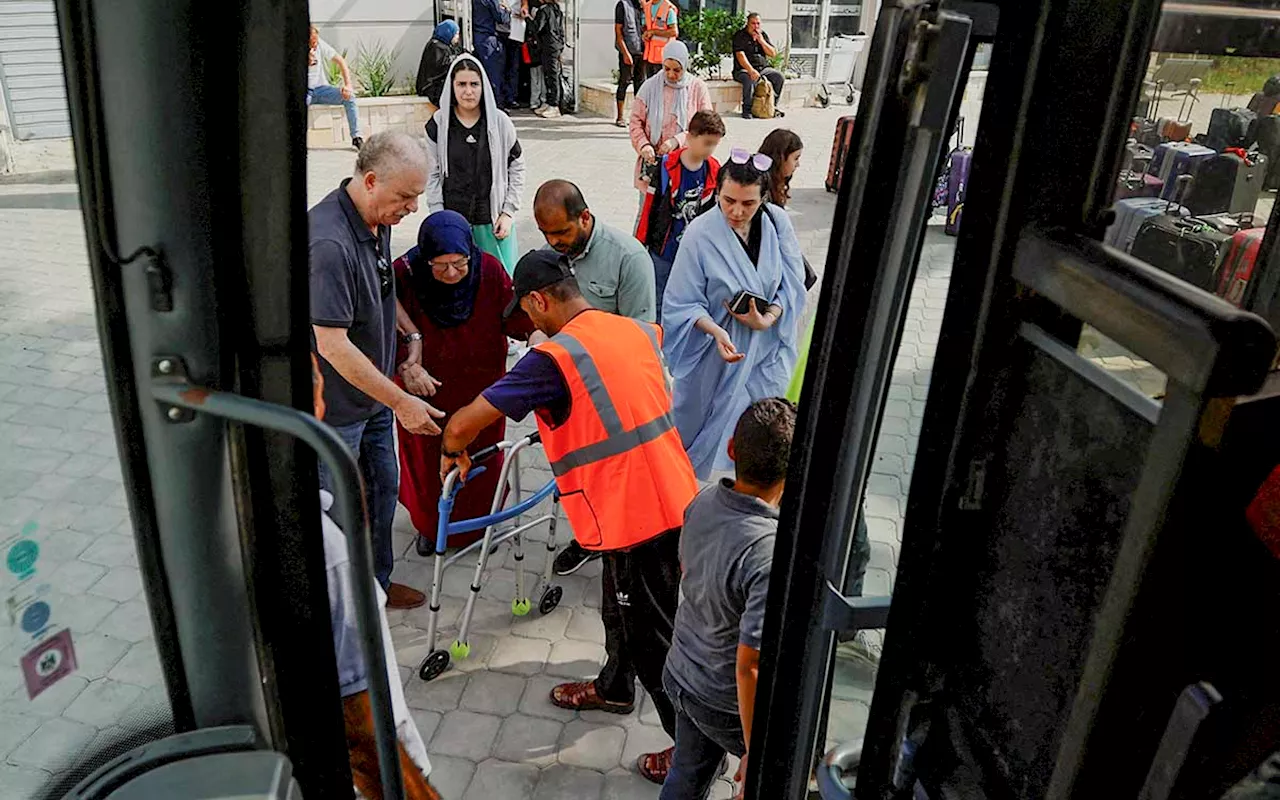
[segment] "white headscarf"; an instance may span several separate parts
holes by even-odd
[[[675,107],[671,110],[677,121],[679,131],[684,131],[687,126],[688,89],[693,79],[689,67],[689,55],[687,46],[678,39],[671,39],[663,49],[663,60],[675,60],[683,66],[682,78],[676,82],[667,81],[664,69],[658,72],[645,81],[641,88],[639,97],[646,105],[648,116],[649,138],[655,143],[662,138],[662,125],[667,111],[663,107],[663,87],[670,87],[674,89],[673,102]]]
[[[452,87],[454,70],[458,64],[465,61],[470,63],[482,77],[482,100],[487,137],[491,148],[502,141],[499,130],[499,111],[492,86],[480,61],[474,56],[468,53],[462,53],[451,62],[440,100],[440,108],[445,111],[446,124],[438,127],[437,136],[442,157],[440,166],[442,175],[447,176],[449,171],[448,154],[448,139],[450,123],[454,115],[452,99]],[[506,169],[506,158],[491,158],[493,170]]]

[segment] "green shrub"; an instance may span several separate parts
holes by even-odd
[[[367,97],[382,97],[393,93],[401,77],[394,72],[394,65],[398,55],[398,49],[388,48],[380,42],[368,47],[361,41],[355,60],[351,65],[351,69],[358,94]]]
[[[688,13],[681,16],[679,23],[681,38],[691,45],[690,66],[693,72],[705,77],[720,78],[722,59],[732,54],[732,41],[734,34],[745,26],[745,16],[741,13],[732,13],[722,9],[711,9]]]

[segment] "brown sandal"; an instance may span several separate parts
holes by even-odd
[[[640,775],[650,781],[660,785],[664,783],[672,763],[674,751],[674,747],[670,747],[662,751],[640,755],[637,761],[637,769]]]
[[[623,715],[632,713],[635,702],[625,703],[610,701],[599,696],[596,690],[594,681],[562,683],[552,688],[550,695],[551,702],[558,707],[575,711],[596,710]]]

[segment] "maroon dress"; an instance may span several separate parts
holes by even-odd
[[[500,261],[485,253],[480,260],[481,279],[470,318],[458,325],[444,328],[437,326],[418,303],[410,278],[410,253],[394,262],[398,299],[423,336],[422,364],[429,374],[441,382],[435,395],[423,400],[450,415],[474,400],[483,390],[506,374],[507,337],[525,340],[534,327],[521,310],[504,321],[501,315],[513,295],[512,283]],[[407,508],[416,531],[434,544],[437,535],[438,503],[441,494],[440,463],[441,436],[411,434],[398,423],[400,474],[399,501]],[[486,462],[487,470],[460,490],[450,519],[454,521],[488,515],[503,462],[498,456]],[[501,419],[481,432],[469,448],[472,452],[503,440],[506,420]],[[482,530],[449,537],[450,546],[464,546],[480,538]],[[407,356],[402,344],[397,364]],[[395,382],[404,386],[398,375]],[[442,429],[446,420],[439,420]]]

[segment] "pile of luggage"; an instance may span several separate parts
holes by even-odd
[[[1254,214],[1261,192],[1280,184],[1280,116],[1269,112],[1260,116],[1254,108],[1274,113],[1280,100],[1264,95],[1264,102],[1251,101],[1250,108],[1220,108],[1213,110],[1208,130],[1190,140],[1190,124],[1170,119],[1134,120],[1116,192],[1115,219],[1106,232],[1105,241],[1166,272],[1239,305],[1253,271],[1266,227],[1255,226]],[[1280,90],[1280,75],[1274,80]]]

